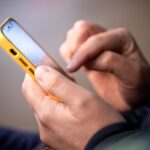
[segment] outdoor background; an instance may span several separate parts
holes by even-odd
[[[104,26],[108,28],[125,27],[130,30],[135,37],[140,46],[142,51],[150,63],[150,0],[0,0],[0,23],[9,16],[14,18],[19,21],[40,44],[65,68],[65,63],[61,58],[59,54],[59,48],[61,44],[65,39],[65,36],[68,29],[70,29],[77,20],[89,20]],[[24,98],[21,93],[21,86],[25,73],[19,68],[17,64],[13,62],[1,48],[0,50],[0,124],[21,129],[32,130],[36,130],[37,126],[31,110],[26,103]],[[89,89],[92,89],[90,85],[87,81],[83,73],[79,72],[76,76],[79,83]]]

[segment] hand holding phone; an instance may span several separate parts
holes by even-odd
[[[70,78],[56,62],[53,58],[46,53],[28,33],[24,30],[18,22],[11,18],[9,18],[1,25],[0,30],[0,45],[25,71],[26,72],[34,79],[35,79],[34,74],[35,68],[41,65],[51,66],[50,67],[54,68],[62,73],[69,78]],[[58,98],[52,95],[50,95],[53,99],[58,100]]]

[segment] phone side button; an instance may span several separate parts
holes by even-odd
[[[10,53],[14,56],[18,55],[17,54],[17,53],[14,49],[10,49]]]
[[[19,58],[19,61],[26,67],[29,65],[21,58]]]
[[[29,71],[34,75],[34,70],[30,68],[29,67]]]

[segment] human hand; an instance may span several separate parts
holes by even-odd
[[[28,103],[30,104],[34,111],[36,118],[38,122],[39,129],[42,142],[57,150],[82,150],[88,141],[92,136],[96,132],[101,129],[111,124],[121,122],[125,122],[121,115],[107,104],[92,93],[73,82],[61,74],[57,71],[51,68],[45,66],[39,66],[35,72],[35,76],[39,84],[27,75],[23,83],[22,87],[23,93],[26,98]],[[61,103],[58,102],[51,99],[43,90],[56,96],[60,98]]]
[[[61,45],[60,51],[63,57],[69,64],[67,68],[69,72],[73,72],[77,71],[81,66],[85,70],[92,84],[95,88],[98,94],[107,102],[112,106],[118,110],[123,111],[131,109],[141,104],[147,103],[146,101],[150,95],[149,93],[150,89],[150,67],[141,53],[139,48],[132,36],[126,29],[122,28],[107,30],[97,25],[93,24],[84,21],[80,21],[75,24],[73,28],[69,30],[66,41]]]

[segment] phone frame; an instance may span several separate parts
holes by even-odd
[[[21,66],[22,69],[30,75],[34,80],[35,76],[34,78],[34,72],[36,68],[36,66],[32,64],[32,62],[27,58],[22,53],[9,39],[5,36],[2,30],[3,26],[10,20],[12,20],[16,22],[24,31],[25,32],[31,37],[34,42],[38,44],[38,45],[49,57],[59,68],[60,69],[59,71],[68,76],[65,72],[55,60],[39,45],[39,43],[29,34],[30,33],[25,30],[27,29],[24,29],[20,23],[18,23],[15,19],[11,18],[7,18],[0,26],[0,47],[2,47],[7,53],[12,58],[16,61],[19,66]],[[13,49],[17,54],[18,55],[13,56],[10,50]],[[21,59],[23,61],[20,61],[20,57]],[[25,65],[26,64],[28,65]]]
[[[8,55],[17,63],[20,67],[34,79],[35,79],[34,72],[36,68],[37,67],[33,65],[30,60],[26,58],[18,48],[5,36],[2,30],[3,26],[10,20],[12,20],[16,22],[24,31],[25,32],[31,37],[34,42],[38,44],[38,46],[40,46],[40,47],[59,68],[59,70],[57,71],[59,71],[69,78],[69,79],[73,80],[72,79],[60,66],[48,53],[44,50],[32,36],[24,29],[20,23],[18,23],[15,19],[11,18],[7,18],[0,26],[0,47],[5,50]],[[51,98],[58,101],[58,98],[56,96],[49,94],[48,94]],[[17,54],[18,55],[13,55],[11,51],[9,50],[13,49]]]

